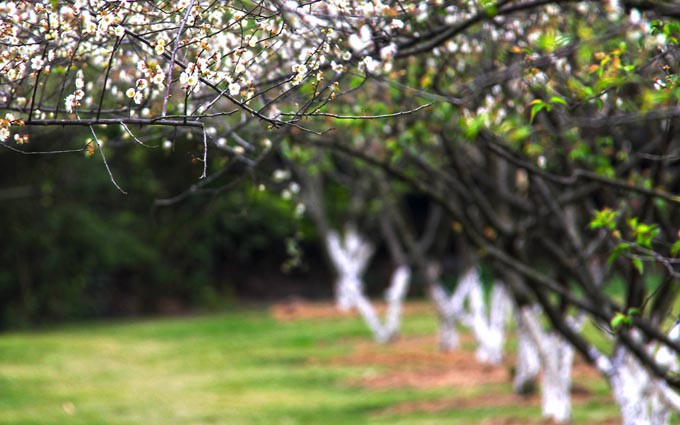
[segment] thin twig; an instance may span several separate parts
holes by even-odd
[[[145,147],[150,148],[155,148],[159,146],[156,146],[148,145],[144,143],[134,135],[124,122],[119,123],[127,133],[132,137],[135,142]]]
[[[351,115],[340,115],[331,113],[319,112],[303,114],[301,115],[305,116],[318,116],[331,117],[337,119],[359,120],[368,119],[378,119],[396,117],[402,116],[414,113],[423,109],[430,107],[433,103],[429,103],[420,106],[414,109],[393,113],[377,115],[361,115],[357,116]],[[289,116],[298,115],[300,114],[287,113],[283,113],[280,115]]]
[[[200,178],[203,179],[207,177],[207,160],[208,150],[207,135],[205,127],[202,128],[203,138],[204,149],[203,156],[203,172]]]
[[[110,72],[113,67],[113,63],[116,52],[126,34],[121,35],[123,36],[118,37],[114,45],[110,56],[108,65],[106,71],[102,89],[97,110],[96,119],[100,119],[101,114],[105,96],[106,92],[106,88],[109,78]]]
[[[21,154],[26,155],[39,155],[56,154],[75,153],[82,152],[86,150],[86,148],[72,149],[63,150],[47,151],[24,151],[11,146],[4,143],[0,143],[2,147]]]
[[[195,0],[192,0],[188,6],[186,10],[185,15],[178,29],[175,39],[170,61],[168,65],[168,81],[166,89],[166,94],[164,98],[162,109],[162,114],[163,118],[166,115],[168,103],[171,93],[170,94],[171,89],[173,74],[175,63],[176,54],[179,49],[180,38],[195,2]]]
[[[125,124],[143,126],[162,126],[185,127],[196,127],[201,128],[205,125],[199,121],[170,120],[162,118],[155,118],[151,119],[141,118],[124,118],[119,118],[82,119],[46,119],[25,121],[23,126],[84,126],[88,127],[96,125],[116,125]]]
[[[100,142],[92,125],[89,128],[93,136],[95,145],[99,151],[106,169],[110,177],[110,179],[114,186],[123,194],[127,194],[117,183],[108,164],[103,150],[100,144]]]

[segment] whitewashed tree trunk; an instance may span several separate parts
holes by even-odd
[[[340,311],[348,311],[351,307],[349,293],[348,289],[352,279],[356,278],[351,271],[355,268],[348,263],[347,255],[341,242],[339,236],[336,232],[331,231],[326,236],[326,243],[327,251],[336,273],[335,292],[336,305]]]
[[[542,415],[553,420],[558,423],[563,423],[569,421],[571,414],[571,398],[570,394],[571,380],[571,373],[574,355],[574,350],[571,345],[555,332],[544,330],[541,325],[536,310],[525,306],[521,311],[523,321],[537,349],[543,372],[541,387]],[[580,326],[572,322],[571,327]]]
[[[356,307],[360,314],[371,331],[376,341],[381,343],[387,341],[384,329],[379,317],[372,304],[360,289],[359,285],[353,285],[348,287],[348,295],[350,299],[350,305]]]
[[[515,319],[516,321],[517,349],[516,368],[513,383],[514,392],[518,394],[529,394],[535,389],[540,371],[540,361],[538,349],[531,336],[523,315],[520,310],[524,309],[537,310],[537,306],[524,306],[516,309]]]
[[[461,283],[469,288],[468,299],[470,314],[465,318],[475,337],[478,346],[475,357],[481,362],[495,365],[502,363],[505,329],[511,309],[511,301],[502,284],[496,282],[492,290],[488,311],[485,304],[482,284],[477,269],[472,267],[464,276]]]
[[[440,350],[443,352],[450,352],[458,348],[460,344],[460,337],[456,325],[457,321],[453,315],[441,315],[439,320],[438,337]]]
[[[456,324],[460,322],[471,328],[478,345],[476,356],[481,363],[498,364],[502,361],[505,331],[512,307],[512,303],[503,285],[497,282],[493,287],[488,310],[484,301],[484,293],[477,269],[473,267],[468,270],[460,280],[454,292],[449,297],[441,284],[432,284],[430,288],[430,294],[437,309],[440,323],[439,331],[440,347],[443,351],[449,351],[458,347],[459,339]],[[465,303],[467,299],[469,312],[465,312]]]
[[[359,293],[363,292],[362,276],[373,254],[373,246],[367,241],[352,227],[347,226],[343,240],[335,231],[330,231],[326,236],[326,245],[328,253],[337,275],[336,286],[335,290],[337,307],[342,311],[349,311],[353,306],[353,294]]]
[[[456,349],[459,344],[459,339],[458,332],[455,325],[456,325],[455,315],[451,310],[449,303],[449,298],[445,290],[440,284],[430,286],[430,295],[435,305],[439,318],[439,342],[441,350],[447,352]]]
[[[430,295],[434,303],[439,316],[439,339],[440,349],[445,352],[451,351],[455,349],[459,346],[459,334],[457,328],[457,323],[463,320],[464,310],[464,303],[470,290],[469,282],[460,281],[458,285],[453,293],[449,296],[441,284],[438,283],[430,285]]]
[[[651,378],[649,374],[634,356],[623,347],[618,347],[612,360],[612,368],[610,376],[610,384],[621,413],[623,425],[668,425],[670,418],[670,411],[666,401],[659,392],[663,386]]]
[[[329,232],[326,238],[326,243],[329,254],[338,276],[336,283],[336,302],[339,309],[343,312],[355,307],[371,331],[376,341],[382,343],[387,342],[395,338],[399,331],[403,301],[407,293],[411,274],[410,267],[403,265],[397,268],[393,273],[389,287],[386,293],[387,309],[384,324],[381,320],[370,300],[365,295],[361,278],[373,253],[373,248],[353,227],[347,227],[343,241],[336,232]]]
[[[497,280],[492,288],[488,310],[489,319],[488,324],[488,332],[489,336],[484,340],[487,341],[484,350],[491,363],[498,364],[502,361],[505,342],[505,334],[508,323],[512,313],[512,302],[508,293],[504,285]]]
[[[621,413],[623,425],[634,425],[651,424],[649,413],[649,402],[646,398],[645,392],[648,386],[648,375],[636,359],[623,346],[619,346],[615,350],[611,363],[609,374],[609,379],[613,394]]]
[[[653,396],[650,401],[650,425],[666,425],[670,424],[670,416],[671,412],[666,405],[662,399],[658,396]]]
[[[652,391],[654,395],[652,398],[650,406],[650,414],[651,424],[656,425],[666,425],[670,423],[670,416],[671,412],[675,412],[676,414],[680,414],[680,396],[675,390],[671,388],[664,382],[658,379],[653,385]]]
[[[409,283],[412,272],[409,266],[401,265],[393,272],[391,280],[390,286],[386,292],[385,297],[387,304],[387,308],[384,327],[385,331],[385,341],[393,339],[397,336],[401,326],[402,308],[404,300],[408,291]]]
[[[363,293],[359,285],[355,283],[348,286],[348,293],[351,301],[351,305],[355,306],[371,331],[376,342],[383,343],[391,341],[398,335],[401,319],[401,314],[403,302],[408,290],[408,285],[411,274],[411,269],[407,266],[400,266],[395,271],[392,277],[390,286],[386,292],[387,310],[384,324],[381,320],[378,314],[370,301]]]
[[[650,406],[650,417],[652,425],[665,425],[670,423],[670,415],[671,411],[680,412],[680,395],[661,380],[656,380],[653,384],[653,395]],[[658,349],[655,355],[655,359],[660,366],[664,366],[673,372],[678,372],[677,353],[665,345],[661,345]],[[680,323],[676,322],[671,329],[668,335],[669,339],[676,341],[680,340]]]
[[[553,344],[553,355],[547,356],[546,362],[543,370],[544,376],[542,384],[542,402],[543,416],[552,418],[557,422],[565,422],[569,420],[571,415],[571,397],[570,393],[571,383],[571,374],[574,355],[574,349],[568,342],[554,333],[549,337]]]
[[[616,401],[619,407],[624,425],[669,425],[671,411],[680,412],[680,395],[663,381],[651,375],[640,363],[635,356],[620,344],[615,350],[611,360],[603,357],[598,363],[598,367],[608,378]],[[656,352],[655,357],[659,364],[667,367],[672,371],[678,371],[677,356],[672,350],[665,346],[661,346]],[[669,332],[669,338],[676,341],[680,338],[680,324],[676,323]],[[650,353],[654,351],[654,347],[649,346],[648,349]],[[635,339],[635,333],[630,333]]]

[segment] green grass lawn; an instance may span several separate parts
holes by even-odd
[[[540,417],[539,407],[532,406],[452,408],[431,412],[418,411],[405,414],[388,414],[384,410],[399,403],[445,399],[458,395],[472,396],[490,391],[510,393],[510,384],[469,388],[398,388],[375,390],[352,383],[368,373],[382,372],[377,365],[347,364],[336,360],[350,354],[358,343],[364,344],[369,337],[362,323],[356,318],[325,319],[278,322],[264,310],[249,310],[200,317],[146,320],[133,322],[84,324],[43,331],[0,334],[0,424],[88,424],[142,424],[147,425],[198,424],[261,425],[326,424],[469,424],[496,417]],[[596,400],[576,406],[575,422],[616,416],[615,409],[610,402]],[[407,316],[404,335],[429,335],[435,333],[435,319],[427,313]],[[596,393],[607,392],[603,383],[598,381],[590,385]],[[377,353],[386,348],[375,347]]]

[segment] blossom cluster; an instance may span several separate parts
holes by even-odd
[[[81,115],[97,110],[117,110],[122,117],[146,112],[151,115],[204,112],[207,105],[223,107],[230,102],[256,109],[290,109],[295,107],[285,103],[286,93],[309,82],[315,86],[314,96],[328,95],[332,90],[322,84],[324,69],[331,68],[337,76],[358,64],[360,70],[369,73],[388,71],[397,46],[378,46],[373,40],[379,36],[374,25],[384,18],[391,33],[404,27],[404,23],[395,17],[395,9],[378,1],[354,2],[338,0],[308,4],[300,2],[263,2],[246,10],[243,5],[209,1],[145,2],[90,0],[56,1],[35,1],[0,1],[0,42],[4,46],[0,56],[0,105],[24,115],[26,119],[36,119],[43,115],[25,116],[28,112],[45,114],[49,118],[60,118],[60,113]],[[367,20],[356,20],[357,12],[364,14]],[[270,99],[281,99],[275,105]],[[40,92],[34,97],[34,87]]]
[[[19,126],[23,125],[23,121],[16,118],[14,114],[10,113],[6,113],[4,118],[0,118],[0,142],[5,142],[11,135],[10,131],[10,127],[15,126]],[[22,144],[28,141],[28,135],[23,134],[15,134],[14,137],[16,144]]]
[[[81,119],[88,115],[110,118],[184,116],[200,117],[235,109],[268,121],[270,126],[282,124],[282,117],[301,116],[334,98],[339,91],[338,82],[345,74],[356,71],[365,75],[387,75],[394,72],[401,41],[418,38],[436,16],[445,26],[469,18],[479,11],[481,2],[445,2],[441,0],[386,2],[380,0],[307,2],[297,0],[260,2],[250,5],[202,0],[171,2],[144,2],[92,0],[57,1],[0,1],[0,42],[4,46],[0,56],[0,106],[17,113],[27,120],[46,118]],[[459,49],[463,53],[472,49],[464,43]]]
[[[242,111],[233,121],[261,119],[271,128],[316,111],[345,90],[338,83],[347,75],[402,77],[417,53],[410,52],[422,45],[428,47],[421,56],[424,73],[418,81],[406,81],[407,85],[420,84],[425,90],[436,80],[441,91],[465,91],[464,79],[477,78],[468,72],[481,62],[497,63],[500,50],[508,62],[549,60],[549,65],[540,68],[526,67],[499,92],[498,84],[488,84],[462,110],[465,120],[482,115],[484,124],[501,126],[508,117],[507,111],[531,101],[527,87],[542,86],[554,91],[555,74],[570,74],[575,63],[557,51],[571,42],[562,23],[562,6],[548,4],[537,13],[513,14],[478,20],[494,2],[426,0],[421,1],[331,0],[322,2],[266,1],[250,4],[201,0],[170,2],[148,2],[85,0],[59,2],[43,1],[0,1],[0,108],[28,121],[39,119],[82,119],[88,117],[123,119],[134,117],[153,119],[182,116],[207,121],[208,117]],[[603,13],[611,23],[627,19],[613,1],[604,8],[587,1],[568,6],[586,18]],[[645,35],[645,17],[635,10],[628,19],[636,32]],[[428,46],[428,41],[461,24],[468,30]],[[664,39],[644,37],[641,44],[664,45]],[[650,86],[663,89],[664,79],[650,80]],[[479,23],[466,27],[468,19]]]

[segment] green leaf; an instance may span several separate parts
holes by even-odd
[[[554,96],[550,98],[550,102],[554,104],[561,104],[565,106],[568,106],[568,104],[566,100],[562,98],[557,96]]]
[[[680,240],[677,240],[672,246],[670,251],[672,256],[677,256],[680,251]]]
[[[570,151],[569,155],[569,159],[573,161],[580,160],[585,160],[589,158],[590,154],[590,147],[584,143],[578,142],[574,145],[574,148]]]
[[[471,120],[467,121],[463,120],[462,124],[462,128],[465,135],[468,140],[474,140],[482,129],[484,128],[484,123],[486,118],[486,114],[479,114]]]
[[[537,103],[532,106],[530,116],[530,122],[533,122],[535,118],[536,114],[547,107],[547,104],[543,103]]]
[[[636,238],[636,243],[641,246],[651,249],[653,240],[660,232],[660,230],[656,224],[651,224],[639,223],[637,218],[633,217],[628,220],[628,224]]]
[[[522,141],[530,137],[534,130],[529,126],[521,126],[523,127],[514,128],[509,135],[510,139],[515,142]]]
[[[604,208],[601,210],[593,212],[595,215],[589,224],[590,229],[607,228],[613,231],[616,227],[616,221],[615,221],[619,214],[619,211],[614,211],[609,208]]]
[[[622,326],[628,324],[630,320],[627,316],[619,312],[617,312],[611,320],[610,323],[611,329],[615,332]]]
[[[602,92],[605,90],[615,86],[621,85],[626,82],[625,79],[613,77],[605,77],[597,81],[594,87],[596,92]]]
[[[607,261],[608,266],[609,265],[625,251],[629,251],[630,250],[630,246],[627,242],[622,242],[615,247],[612,253],[609,257]]]
[[[636,257],[635,256],[632,260],[633,265],[636,269],[641,275],[644,273],[644,266],[643,261]]]
[[[536,43],[539,48],[548,52],[552,52],[558,48],[557,34],[551,30],[547,32],[543,32],[539,37]]]

